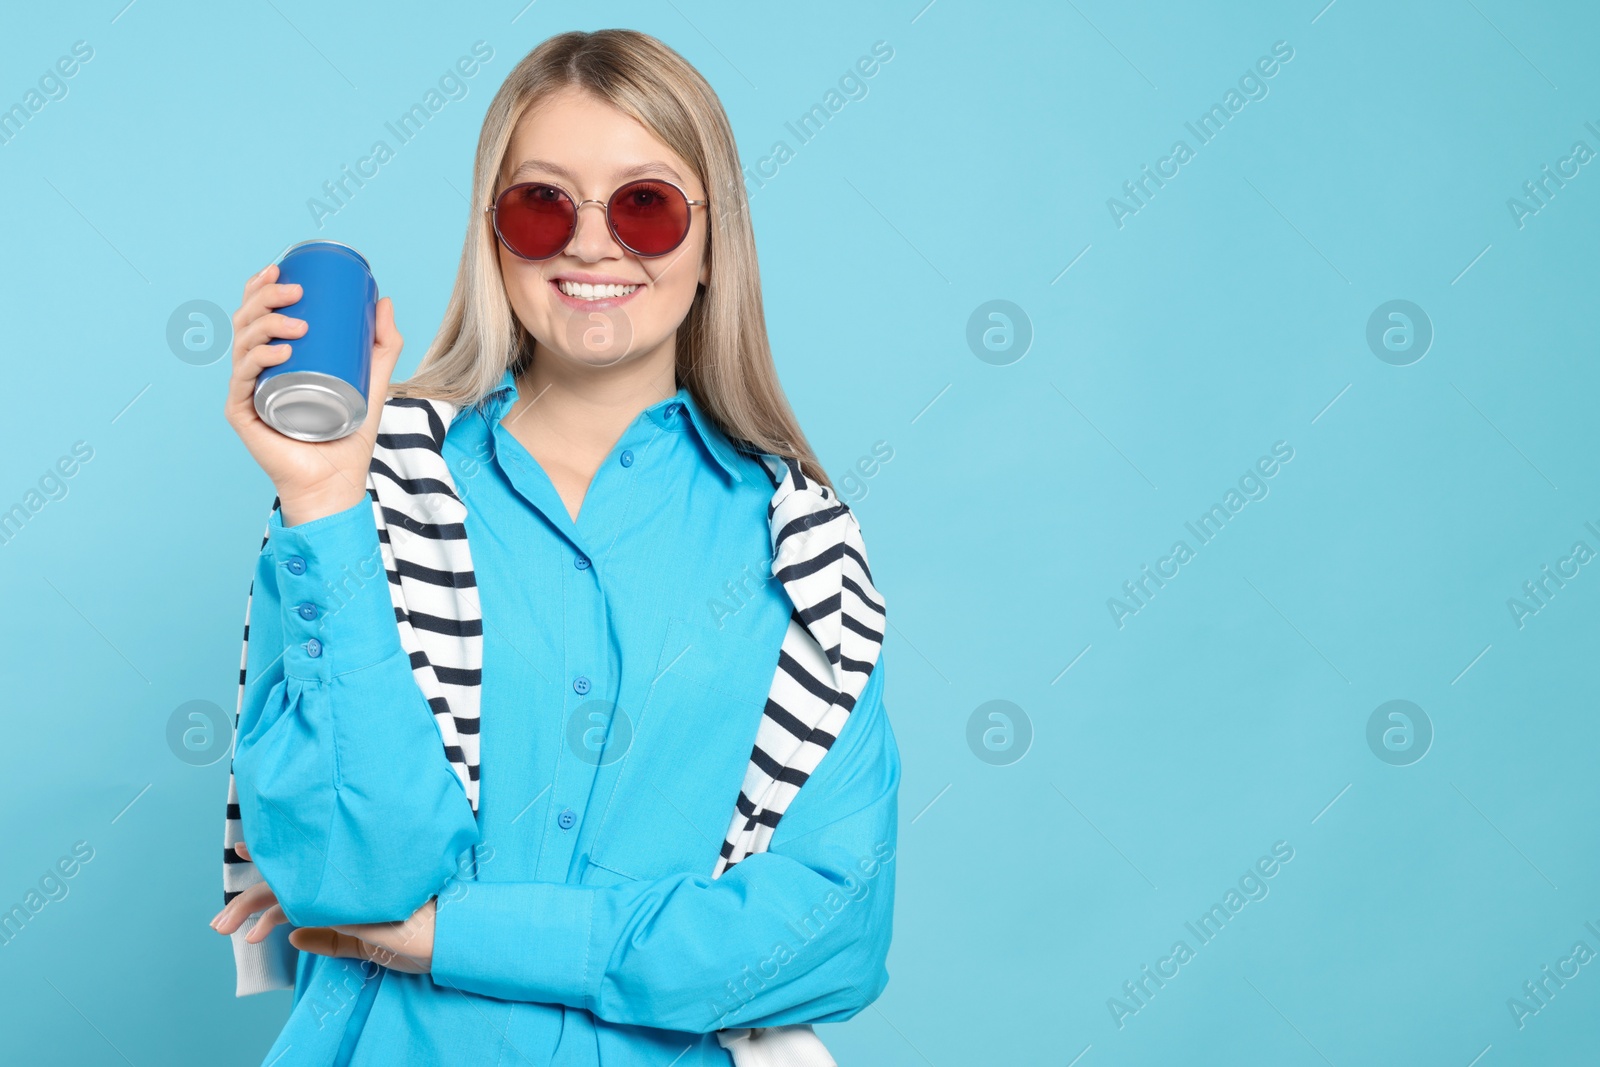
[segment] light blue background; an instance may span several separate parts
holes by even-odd
[[[1590,964],[1519,1030],[1506,1001],[1600,926],[1596,690],[1600,565],[1590,563],[1519,629],[1506,602],[1580,540],[1600,551],[1595,307],[1600,164],[1590,163],[1519,229],[1506,203],[1579,140],[1600,151],[1600,16],[1590,4],[1308,2],[807,4],[753,13],[738,3],[389,4],[333,10],[302,0],[227,5],[112,1],[7,9],[0,32],[0,107],[15,102],[78,39],[95,55],[0,153],[5,341],[0,507],[10,507],[79,439],[95,454],[0,552],[6,733],[0,764],[0,909],[12,906],[80,839],[95,856],[0,954],[5,1056],[37,1064],[257,1063],[288,1010],[287,992],[235,1000],[230,952],[205,923],[217,909],[226,762],[195,769],[167,748],[168,716],[190,699],[234,709],[243,600],[273,490],[220,415],[229,363],[185,364],[166,345],[168,316],[191,299],[235,309],[244,280],[294,240],[327,235],[366,252],[407,336],[403,377],[427,348],[454,279],[481,113],[513,63],[552,32],[619,24],[655,33],[694,63],[722,95],[748,166],[784,139],[796,153],[752,198],[772,342],[788,396],[836,480],[882,440],[894,455],[851,492],[890,613],[888,705],[905,761],[895,937],[887,993],[852,1022],[821,1029],[842,1064],[1482,1064],[1577,1063],[1600,1039],[1600,964]],[[305,204],[481,38],[494,59],[319,232]],[[1156,960],[1278,840],[1295,859],[1121,1029],[1106,1002]],[[1278,40],[1295,52],[1253,100],[1121,229],[1105,202],[1158,158]],[[1116,626],[1105,603],[1156,560],[1278,440],[1294,457],[1137,615]],[[1424,359],[1394,367],[1367,347],[1367,317],[1392,298],[1418,303],[1436,332]],[[1422,761],[1394,767],[1367,747],[1367,718],[1391,698],[1423,707],[1436,734]],[[1007,767],[980,761],[965,739],[973,710],[996,698],[1016,702],[1032,725],[1032,748]],[[1030,350],[1005,366],[978,359],[965,340],[974,309],[995,298],[1020,305],[1034,331]],[[895,55],[808,145],[786,129],[881,39]]]

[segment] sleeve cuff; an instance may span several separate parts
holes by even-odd
[[[468,992],[504,999],[591,1007],[591,937],[595,887],[539,882],[494,883],[450,878],[437,897],[432,972],[434,979]],[[603,970],[605,960],[593,964]]]
[[[255,943],[246,942],[245,937],[259,923],[260,915],[248,919],[241,928],[233,932],[231,939],[236,967],[236,997],[294,987],[299,952],[288,940],[288,934],[292,927],[286,923],[274,927],[263,941]]]
[[[370,496],[349,508],[302,524],[284,527],[281,509],[274,509],[268,521],[268,542],[264,551],[273,563],[280,597],[286,676],[321,680],[376,664],[402,649]]]

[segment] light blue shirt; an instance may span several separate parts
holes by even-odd
[[[747,766],[793,605],[770,571],[769,479],[759,461],[736,451],[684,388],[640,413],[599,466],[574,522],[544,470],[500,422],[517,396],[509,371],[495,394],[456,414],[442,451],[462,500],[483,617],[480,808],[474,818],[398,636],[369,502],[287,529],[274,511],[255,575],[246,691],[234,761],[245,841],[295,926],[405,919],[432,896],[439,899],[432,972],[420,976],[301,952],[290,1019],[263,1062],[277,1065],[728,1065],[732,1060],[711,1032],[721,1028],[848,1020],[884,989],[891,930],[900,756],[882,703],[882,657],[832,748],[790,805],[766,850],[711,878]]]

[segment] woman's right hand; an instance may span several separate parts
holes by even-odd
[[[404,343],[394,324],[392,302],[387,296],[377,302],[367,417],[361,427],[346,437],[326,442],[300,442],[277,431],[259,417],[254,406],[254,391],[260,371],[288,359],[292,345],[273,342],[303,337],[307,322],[271,310],[298,302],[302,286],[277,283],[279,268],[275,262],[246,282],[241,305],[233,316],[233,366],[225,407],[225,417],[277,489],[284,526],[297,525],[350,508],[367,495],[365,485],[390,379]]]

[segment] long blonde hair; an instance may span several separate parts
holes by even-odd
[[[569,86],[585,90],[640,122],[693,168],[707,189],[710,283],[698,291],[676,336],[676,374],[698,404],[736,444],[795,460],[807,478],[834,488],[796,421],[778,379],[767,335],[753,232],[733,133],[719,98],[693,65],[657,38],[631,29],[563,32],[542,42],[512,69],[488,107],[477,146],[469,222],[454,287],[437,335],[411,378],[390,384],[390,396],[436,398],[468,407],[497,387],[506,369],[520,372],[533,354],[533,339],[516,317],[505,292],[492,225],[482,208],[492,201],[515,125],[527,107]]]

